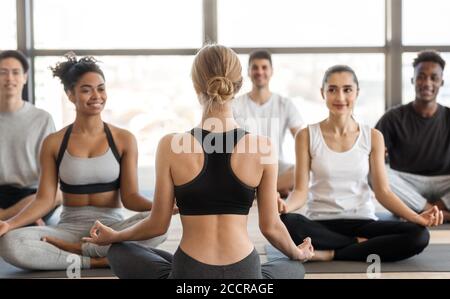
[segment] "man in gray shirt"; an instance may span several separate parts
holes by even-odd
[[[55,131],[54,123],[49,113],[35,107],[22,99],[22,92],[27,80],[27,74],[29,67],[26,57],[19,51],[11,50],[0,52],[0,155],[0,220],[7,220],[18,213],[34,199],[38,184],[40,168],[39,163],[39,154],[42,143],[46,136]],[[57,204],[61,203],[61,196],[57,195]],[[44,225],[41,218],[36,224]]]

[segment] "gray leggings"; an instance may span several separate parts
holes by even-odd
[[[116,230],[122,230],[133,225],[148,216],[149,212],[139,213],[125,220],[124,220],[120,209],[106,208],[102,208],[90,206],[80,207],[68,207],[64,206],[61,215],[61,221],[55,226],[33,227],[27,227],[13,230],[0,238],[0,255],[7,262],[13,265],[24,269],[39,270],[64,270],[73,263],[72,257],[73,253],[62,250],[46,242],[41,241],[41,238],[46,236],[53,237],[68,242],[74,243],[81,242],[81,238],[88,236],[90,229],[96,220],[100,220],[104,224]],[[82,255],[80,257],[82,270],[90,268],[90,257],[105,257],[109,249],[109,246],[100,246],[89,243],[82,243]],[[166,235],[162,235],[148,240],[137,242],[145,247],[155,247],[160,244],[166,239]]]
[[[152,248],[144,248],[136,244],[128,242],[113,244],[108,253],[108,257],[111,266],[114,272],[119,278],[128,279],[240,279],[304,279],[305,271],[301,262],[288,259],[289,258],[281,258],[261,265],[258,253],[255,250],[249,255],[239,262],[224,266],[210,265],[199,262],[188,255],[178,248],[174,255],[164,251]]]

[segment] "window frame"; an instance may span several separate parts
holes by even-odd
[[[404,0],[385,0],[385,46],[373,47],[271,47],[266,49],[275,54],[307,54],[324,53],[328,54],[339,53],[383,53],[385,57],[385,95],[384,100],[386,109],[402,103],[402,55],[406,52],[416,52],[426,49],[432,48],[442,52],[450,52],[450,45],[410,45],[406,46],[402,44],[402,4]],[[30,60],[29,81],[23,97],[33,103],[35,98],[34,85],[34,60],[36,56],[48,56],[63,55],[67,50],[43,49],[34,49],[33,12],[34,0],[16,0],[17,20],[17,48],[26,54]],[[127,56],[140,55],[195,55],[197,48],[185,48],[183,49],[73,49],[78,55],[97,55],[106,56],[123,55]],[[202,44],[218,42],[218,21],[217,0],[203,0],[203,23]],[[249,54],[254,48],[249,47],[233,48],[238,54]]]

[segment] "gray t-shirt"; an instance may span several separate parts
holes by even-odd
[[[38,184],[40,168],[39,161],[39,156],[42,143],[45,138],[51,133],[55,132],[55,126],[51,115],[47,112],[38,108],[25,101],[23,107],[19,110],[15,112],[0,112],[0,185],[9,185],[21,188],[36,188]]]

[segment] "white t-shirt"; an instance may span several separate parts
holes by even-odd
[[[310,142],[309,149],[311,157],[311,185],[309,189],[309,197],[307,203],[306,215],[309,219],[314,220],[347,219],[378,219],[375,215],[374,196],[368,184],[368,177],[370,169],[369,159],[371,151],[371,127],[359,124],[360,132],[357,139],[351,149],[344,152],[335,152],[328,147],[322,134],[319,123],[309,126]]]
[[[303,121],[299,112],[291,100],[273,92],[268,101],[261,105],[252,101],[248,93],[236,98],[233,102],[233,113],[236,120],[242,128],[253,134],[265,136],[269,137],[277,150],[279,155],[280,160],[283,160],[283,155],[282,146],[287,129],[302,127]]]

